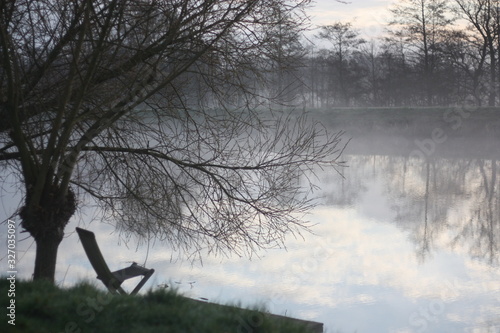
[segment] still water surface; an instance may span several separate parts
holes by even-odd
[[[72,229],[79,224],[96,232],[103,252],[113,270],[133,260],[157,270],[146,287],[156,288],[166,284],[193,298],[203,298],[213,302],[265,305],[272,313],[323,322],[327,332],[500,332],[500,141],[498,133],[453,135],[432,144],[430,137],[395,134],[380,128],[376,132],[357,135],[358,131],[347,131],[345,137],[353,137],[344,157],[349,166],[342,170],[344,179],[334,170],[318,170],[317,176],[322,188],[317,193],[319,204],[310,214],[309,219],[316,224],[312,234],[287,238],[287,250],[279,249],[262,252],[250,259],[235,257],[224,258],[207,256],[200,262],[192,262],[173,250],[157,245],[134,247],[119,240],[111,226],[87,222],[93,217],[85,211],[68,226],[69,235],[61,244],[57,273],[58,283],[68,286],[81,279],[94,279],[94,274]],[[34,258],[34,244],[29,238],[19,244],[19,250],[26,250],[18,264],[19,277],[30,277]]]

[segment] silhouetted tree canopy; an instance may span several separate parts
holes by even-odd
[[[307,193],[312,185],[303,175],[318,166],[337,167],[339,134],[330,135],[302,117],[284,117],[264,110],[270,99],[258,93],[266,88],[267,77],[257,70],[270,61],[277,44],[269,36],[270,28],[282,26],[299,30],[303,21],[302,10],[309,0],[165,0],[161,1],[125,0],[52,1],[12,0],[0,3],[0,116],[0,159],[3,171],[13,171],[23,189],[24,201],[18,213],[23,227],[37,242],[34,279],[54,279],[57,251],[67,224],[77,208],[92,198],[120,230],[143,238],[156,237],[180,247],[196,250],[208,245],[212,250],[250,252],[258,248],[281,245],[286,234],[308,228],[299,215],[312,206]]]

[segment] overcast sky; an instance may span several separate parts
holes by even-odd
[[[330,24],[337,21],[350,22],[361,31],[362,37],[367,39],[378,36],[383,33],[389,19],[389,13],[388,9],[395,0],[354,0],[344,1],[347,3],[342,3],[335,0],[316,0],[309,12],[314,26]]]

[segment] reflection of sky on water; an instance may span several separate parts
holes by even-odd
[[[323,322],[329,332],[414,332],[500,332],[500,269],[497,252],[488,253],[492,246],[498,249],[499,201],[498,190],[500,175],[495,176],[500,162],[460,159],[435,159],[428,163],[395,156],[359,156],[348,156],[349,166],[342,181],[335,172],[325,171],[318,176],[323,186],[321,193],[323,203],[308,216],[316,225],[312,234],[288,238],[287,251],[276,249],[261,253],[250,260],[236,257],[224,258],[204,257],[203,265],[186,261],[171,261],[179,256],[167,248],[158,246],[148,249],[121,242],[111,226],[94,223],[81,225],[96,232],[99,244],[112,269],[122,268],[132,261],[142,263],[147,259],[146,266],[157,270],[146,287],[154,287],[166,283],[193,298],[206,298],[210,301],[238,303],[243,305],[264,304],[274,313]],[[94,279],[95,275],[73,231],[79,218],[75,218],[67,229],[68,235],[60,247],[56,279],[60,284],[69,285],[80,279]],[[18,264],[19,277],[29,278],[33,269],[34,245],[30,238],[19,243],[18,252],[22,258]],[[5,213],[12,209],[9,204],[5,193],[2,199]],[[4,273],[6,262],[2,259],[0,268]],[[493,196],[489,198],[487,189],[493,189]],[[81,213],[81,220],[86,221],[90,218]],[[1,225],[3,238],[6,226]],[[131,288],[133,280],[124,287]]]

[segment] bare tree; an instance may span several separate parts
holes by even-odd
[[[353,28],[350,22],[345,23],[337,22],[330,25],[321,26],[317,38],[327,41],[331,44],[332,48],[324,50],[324,54],[326,55],[326,61],[335,69],[332,74],[335,78],[334,80],[339,91],[340,98],[344,106],[348,106],[350,97],[349,87],[350,89],[349,83],[353,83],[350,77],[348,77],[349,71],[349,57],[360,45],[365,43],[365,40],[359,37],[359,32]]]
[[[391,24],[395,28],[394,35],[398,38],[403,37],[413,53],[411,58],[421,64],[421,69],[424,97],[426,104],[432,104],[433,100],[434,88],[432,84],[434,72],[439,55],[437,51],[436,45],[442,39],[443,33],[452,21],[448,14],[448,5],[447,1],[441,0],[400,0],[391,10],[394,18]]]
[[[486,95],[486,101],[489,97],[489,80],[485,78],[487,70],[487,49],[481,38],[477,34],[462,30],[450,30],[446,35],[446,37],[439,45],[440,52],[444,55],[446,62],[453,67],[449,70],[456,72],[456,79],[449,83],[449,86],[456,86],[455,100],[461,103],[468,103],[472,102],[476,105],[481,106]]]
[[[267,61],[263,69],[272,79],[270,81],[269,97],[277,104],[287,106],[296,103],[297,96],[303,86],[299,71],[303,64],[305,52],[301,42],[303,31],[303,26],[294,25],[290,25],[289,22],[301,20],[301,17],[289,17],[294,13],[283,12],[281,7],[273,8],[272,15],[276,16],[277,24],[273,27],[266,27],[264,33],[269,43],[269,47],[264,54]]]
[[[481,47],[486,51],[488,55],[490,68],[489,73],[489,87],[488,106],[496,106],[498,75],[497,52],[500,52],[500,29],[499,24],[500,16],[499,3],[495,0],[455,0],[457,12],[470,23],[472,28],[479,34],[483,42]]]
[[[262,49],[267,47],[262,27],[277,25],[276,16],[268,15],[270,8],[280,7],[283,13],[300,10],[309,0],[166,0],[162,1],[118,0],[56,1],[8,0],[0,3],[0,116],[0,159],[2,167],[14,169],[24,192],[24,201],[19,211],[23,227],[36,241],[35,279],[54,280],[58,247],[63,237],[66,225],[86,196],[93,197],[122,231],[146,238],[155,236],[179,246],[199,248],[206,243],[215,250],[251,251],[260,247],[280,245],[285,234],[302,230],[308,226],[295,214],[311,208],[311,200],[306,196],[308,179],[300,180],[301,175],[317,166],[337,167],[339,135],[330,135],[301,117],[295,119],[262,115],[254,110],[258,102],[245,82],[245,77],[259,74],[253,70],[253,60],[258,61]],[[211,109],[189,97],[192,77],[200,81],[213,100]],[[243,100],[236,104],[231,98],[234,91],[242,91]]]

